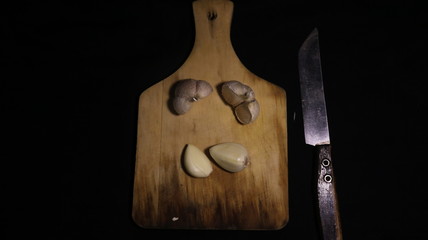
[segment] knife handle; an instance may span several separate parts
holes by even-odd
[[[333,168],[331,156],[331,145],[320,145],[316,146],[318,170],[317,173],[317,186],[318,202],[321,226],[322,230],[323,240],[342,240],[342,235],[338,203],[335,186],[335,182],[336,180],[333,173]]]

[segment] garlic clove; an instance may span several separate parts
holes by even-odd
[[[242,145],[238,143],[229,142],[225,143],[221,143],[213,146],[209,148],[209,153],[219,166],[226,170],[230,172],[238,172],[242,170],[248,166],[250,162],[250,160],[247,149]]]
[[[191,176],[199,178],[208,177],[211,173],[213,170],[211,163],[207,156],[198,148],[195,146],[191,144],[187,144],[186,147],[184,155],[184,165],[185,169]]]
[[[203,80],[197,80],[196,85],[196,89],[195,96],[193,96],[197,99],[202,99],[206,97],[212,93],[213,89],[209,83]]]
[[[183,97],[177,97],[173,98],[173,107],[177,114],[181,115],[187,112],[191,109],[192,103],[185,98]]]
[[[240,123],[244,124],[248,124],[252,122],[258,117],[260,109],[260,107],[257,101],[258,100],[254,100],[250,102],[245,102],[235,107],[234,112],[236,117]]]
[[[253,90],[248,86],[238,81],[232,80],[233,81],[229,81],[222,84],[221,91],[223,98],[228,104],[234,107],[240,104],[245,101],[253,101],[255,98],[255,94]]]
[[[191,103],[199,100],[206,97],[212,93],[213,89],[209,83],[203,80],[185,79],[186,80],[181,80],[177,82],[175,89],[174,96],[172,103],[174,109],[176,113],[180,115],[185,113],[191,109]]]
[[[206,81],[202,80],[188,79],[184,79],[186,80],[180,80],[177,84],[175,90],[175,97],[182,97],[187,99],[190,101],[196,101],[198,100],[206,97],[212,93],[213,89],[210,84]]]
[[[188,99],[189,101],[195,96],[196,92],[196,84],[197,80],[191,79],[184,79],[186,80],[182,80],[178,81],[175,90],[175,97],[180,97]]]

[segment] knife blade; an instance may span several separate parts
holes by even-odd
[[[315,28],[308,36],[299,49],[298,60],[303,119],[305,140],[306,144],[314,146],[317,163],[317,189],[319,216],[323,239],[326,240],[342,240],[342,235],[338,202],[335,184],[336,180],[333,173],[333,166],[331,156],[331,147],[328,124],[327,112],[323,84],[320,53],[318,30]]]

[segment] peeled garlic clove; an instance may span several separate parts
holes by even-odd
[[[247,149],[243,145],[236,143],[230,142],[226,142],[228,143],[223,143],[212,146],[209,150],[210,154],[215,161],[220,166],[224,169],[230,172],[238,172],[242,170],[248,166],[250,162],[250,158],[249,158]]]
[[[255,95],[253,90],[248,86],[238,81],[232,80],[234,81],[229,81],[222,84],[221,92],[224,99],[228,104],[234,107],[240,104],[245,101],[252,101],[255,99]]]
[[[191,109],[192,103],[185,98],[183,97],[175,97],[173,100],[173,108],[175,109],[176,113],[180,115],[185,113]]]
[[[207,177],[210,175],[213,170],[210,160],[208,158],[200,149],[195,146],[191,144],[187,144],[186,147],[184,155],[184,166],[186,170],[191,176],[200,178]]]
[[[248,124],[254,121],[257,117],[259,115],[260,107],[257,101],[258,100],[256,100],[249,102],[245,102],[235,107],[234,111],[235,115],[239,122],[243,124]]]

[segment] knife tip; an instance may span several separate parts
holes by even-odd
[[[305,52],[308,45],[310,45],[314,40],[317,41],[318,37],[318,29],[315,27],[312,31],[307,37],[301,46],[299,50],[299,54]]]
[[[311,33],[310,36],[317,36],[318,34],[318,29],[315,27]]]

